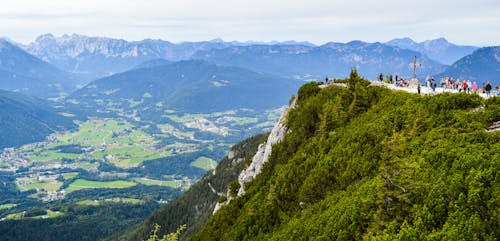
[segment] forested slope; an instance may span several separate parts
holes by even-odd
[[[275,145],[270,159],[256,179],[245,185],[246,193],[218,211],[191,240],[498,240],[500,236],[500,181],[498,173],[500,169],[500,132],[485,132],[486,128],[500,119],[500,98],[481,99],[478,95],[456,94],[445,94],[425,96],[393,91],[380,87],[369,87],[368,82],[360,79],[354,71],[347,81],[347,88],[334,85],[321,89],[314,83],[304,85],[299,91],[297,107],[289,112],[287,117],[288,133],[283,141]]]
[[[50,103],[46,101],[18,93],[0,90],[0,148],[17,146],[29,143],[43,140],[48,135],[55,131],[73,128],[76,126],[71,119],[60,114],[58,114],[54,108],[50,107]]]
[[[181,238],[183,240],[199,231],[210,217],[219,198],[218,194],[214,193],[210,186],[220,193],[226,193],[227,187],[230,182],[236,180],[239,174],[245,166],[246,160],[251,158],[257,150],[258,145],[266,140],[268,134],[261,134],[243,141],[233,146],[229,155],[224,158],[218,165],[215,171],[207,173],[203,178],[194,185],[179,198],[163,207],[158,211],[154,213],[142,224],[132,229],[119,240],[143,240],[147,239],[156,224],[160,225],[160,236],[167,233],[174,232],[179,227],[183,225],[187,225],[187,229],[182,233]]]

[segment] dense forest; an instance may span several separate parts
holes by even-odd
[[[23,214],[23,220],[0,220],[0,228],[1,240],[18,241],[33,240],[33,236],[40,241],[46,240],[55,241],[75,240],[88,241],[100,240],[110,236],[115,236],[140,223],[161,206],[156,200],[160,199],[171,200],[179,196],[181,191],[177,189],[155,186],[139,185],[133,187],[121,189],[91,189],[70,193],[65,199],[46,203],[32,199],[32,201],[15,207],[11,212],[17,212],[14,210],[26,210]],[[14,202],[19,197],[10,195],[0,200],[0,204]],[[47,215],[48,210],[52,212],[59,212],[64,215],[52,218],[40,218],[41,215]],[[111,201],[119,199],[129,199],[144,200],[139,202]],[[28,195],[23,192],[18,195]],[[86,202],[95,202],[92,204],[86,204]]]
[[[344,80],[348,88],[333,84],[323,89],[316,83],[308,83],[299,90],[297,105],[287,116],[288,133],[283,141],[275,145],[270,159],[255,180],[245,184],[246,194],[234,200],[212,216],[202,230],[190,240],[495,240],[500,239],[500,181],[498,173],[500,169],[500,132],[488,132],[484,129],[500,119],[500,98],[481,99],[478,95],[458,94],[444,94],[425,96],[389,90],[383,87],[369,86],[369,82],[361,79],[354,70],[348,79]]]

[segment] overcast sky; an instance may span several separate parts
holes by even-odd
[[[0,10],[0,36],[24,43],[31,42],[40,34],[49,33],[57,35],[76,33],[87,35],[139,40],[147,38],[170,40],[174,42],[207,40],[221,38],[228,41],[235,40],[243,41],[250,40],[262,41],[279,40],[291,40],[308,41],[319,44],[331,41],[342,42],[353,40],[361,40],[370,42],[385,41],[399,37],[409,37],[419,41],[443,37],[454,43],[483,46],[500,45],[500,0],[302,0],[170,0],[2,0]]]

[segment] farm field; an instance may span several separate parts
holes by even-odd
[[[146,185],[150,185],[165,186],[174,188],[178,188],[181,187],[182,183],[183,182],[175,181],[166,181],[156,180],[145,178],[135,178],[134,181],[141,184]]]
[[[210,158],[206,157],[200,157],[190,164],[190,166],[197,167],[199,168],[207,171],[215,169],[217,162],[214,160]]]
[[[136,205],[142,204],[144,201],[139,199],[131,198],[110,198],[108,199],[89,199],[81,200],[76,203],[77,205],[86,206],[97,206],[101,205],[105,203],[124,203]]]
[[[6,203],[8,204],[4,204],[0,205],[0,210],[4,209],[8,209],[12,208],[16,206],[16,204]]]
[[[77,179],[68,186],[69,187],[64,190],[69,193],[79,190],[83,189],[100,188],[126,188],[131,187],[136,185],[136,183],[127,181],[107,181],[109,182],[101,181],[91,181],[83,179]]]

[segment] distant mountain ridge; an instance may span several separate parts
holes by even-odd
[[[40,36],[33,42],[27,45],[21,46],[28,52],[66,71],[74,73],[85,74],[90,78],[96,78],[111,75],[117,73],[126,71],[143,62],[155,59],[166,59],[170,61],[189,60],[192,55],[201,50],[218,49],[233,46],[245,46],[257,44],[266,44],[273,45],[277,44],[290,45],[301,44],[315,46],[311,43],[307,42],[297,42],[293,41],[279,42],[275,41],[266,43],[253,41],[241,42],[238,41],[226,42],[221,39],[216,39],[208,41],[174,43],[162,40],[145,39],[140,41],[131,41],[102,37],[92,37],[75,34],[56,37],[51,34],[45,34]]]
[[[77,81],[69,74],[29,54],[17,46],[5,40],[0,39],[0,89],[21,92],[45,98],[48,97],[56,97],[64,93],[68,93],[76,87]]]
[[[412,76],[412,70],[410,63],[415,55],[423,65],[418,74],[422,76],[439,72],[445,69],[443,65],[417,52],[390,46],[380,43],[368,43],[360,41],[353,41],[348,43],[329,43],[316,47],[300,45],[269,45],[235,46],[222,49],[213,49],[196,53],[192,58],[207,60],[218,64],[244,67],[257,71],[270,73],[283,76],[293,76],[298,75],[304,77],[310,76],[322,79],[326,75],[333,77],[347,77],[351,68],[357,68],[362,76],[372,79],[379,73],[399,75],[408,78]]]
[[[440,39],[417,44],[410,39],[396,39],[387,43],[365,43],[364,48],[359,48],[361,41],[354,41],[347,43],[328,43],[320,46],[304,41],[273,41],[269,42],[249,41],[244,42],[238,41],[227,42],[221,39],[215,39],[208,41],[172,43],[168,41],[147,39],[140,41],[129,41],[118,39],[99,37],[91,37],[75,34],[56,37],[50,34],[40,35],[34,42],[22,47],[30,53],[66,71],[87,75],[87,79],[98,78],[129,70],[144,62],[156,59],[165,59],[169,61],[175,61],[193,59],[203,59],[217,63],[232,63],[234,59],[219,60],[214,55],[227,55],[232,52],[240,52],[240,58],[233,53],[229,57],[235,57],[238,66],[259,71],[263,69],[257,65],[268,65],[282,69],[290,67],[291,71],[278,70],[277,73],[292,74],[311,74],[304,70],[296,71],[297,65],[302,65],[316,68],[312,71],[318,77],[329,73],[332,68],[341,69],[349,69],[355,67],[360,67],[360,72],[370,78],[375,74],[382,72],[387,73],[392,72],[410,76],[410,72],[405,63],[411,61],[412,55],[420,56],[419,52],[444,63],[448,63],[453,59],[457,59],[473,51],[475,47],[450,44],[444,39]],[[387,55],[366,55],[368,47],[386,45],[403,49]],[[287,54],[299,54],[311,51],[315,53],[306,57],[310,58],[306,62],[315,61],[314,63],[308,64],[295,59],[291,56],[279,56],[284,51],[292,51]],[[354,45],[349,52],[334,54],[330,51],[323,53],[324,47],[337,45],[339,49],[349,51],[349,46]],[[441,64],[429,61],[422,57],[423,61],[430,63],[428,72],[424,70],[424,75],[440,71],[430,71],[439,69]],[[267,48],[273,55],[264,55],[261,59],[255,60],[255,55],[260,52],[263,56]],[[389,59],[391,63],[386,66],[379,63],[381,58]],[[347,70],[337,77],[347,77]],[[336,62],[331,59],[339,56],[342,60]],[[278,63],[282,60],[291,61],[288,65],[284,63]],[[397,58],[404,58],[404,62],[393,60]],[[250,57],[250,61],[242,62],[241,58],[245,59]],[[406,49],[416,52],[408,55]],[[329,65],[321,69],[318,65],[325,65]],[[367,58],[380,58],[375,60],[371,60]],[[363,55],[356,51],[364,51]],[[375,71],[376,66],[381,68]],[[334,71],[335,75],[340,71]],[[357,61],[362,59],[361,64]],[[333,62],[337,66],[332,66]]]
[[[457,45],[449,42],[444,38],[440,38],[432,40],[428,40],[418,43],[409,38],[398,38],[385,43],[391,46],[394,46],[419,52],[424,54],[431,58],[444,64],[449,65],[453,64],[454,62],[478,49],[478,47],[474,46]]]
[[[101,37],[91,37],[75,34],[56,37],[51,34],[46,34],[38,37],[34,42],[23,47],[32,54],[69,72],[86,74],[94,78],[110,75],[128,70],[141,63],[149,60],[161,58],[175,61],[187,59],[195,52],[202,49],[213,48],[221,48],[226,46],[226,43],[218,42],[186,42],[178,44],[174,44],[168,41],[147,39],[140,41],[127,41],[120,39],[116,39]]]

